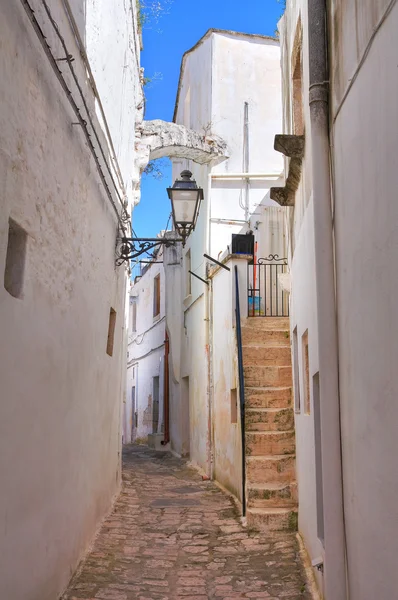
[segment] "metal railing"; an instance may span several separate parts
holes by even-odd
[[[243,358],[242,343],[241,320],[240,308],[239,287],[238,267],[235,264],[235,288],[236,306],[235,310],[236,316],[236,335],[238,359],[239,387],[240,412],[241,424],[242,459],[242,516],[246,516],[246,462],[245,429],[245,400],[244,381]]]
[[[283,288],[280,281],[280,276],[287,272],[288,266],[286,258],[281,258],[276,254],[271,254],[266,258],[258,258],[257,262],[248,265],[248,317],[285,317],[289,316],[289,301],[288,294]]]

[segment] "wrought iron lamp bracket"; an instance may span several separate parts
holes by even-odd
[[[134,238],[122,237],[118,246],[116,260],[116,265],[119,266],[126,262],[128,262],[137,258],[142,255],[145,255],[149,258],[155,258],[156,255],[154,249],[163,245],[167,247],[173,246],[178,242],[183,242],[183,238]]]

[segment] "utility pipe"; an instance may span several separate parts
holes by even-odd
[[[309,98],[311,127],[313,194],[315,241],[315,256],[320,389],[321,441],[323,488],[325,562],[324,569],[324,591],[326,600],[346,600],[347,594],[342,468],[339,392],[338,375],[338,350],[334,266],[332,207],[328,106],[329,89],[328,82],[327,37],[327,13],[326,0],[308,0],[309,75],[310,79]]]

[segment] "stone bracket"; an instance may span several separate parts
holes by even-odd
[[[289,135],[279,134],[275,136],[274,149],[279,152],[290,158],[289,165],[289,170],[284,187],[272,187],[270,191],[270,197],[275,201],[282,206],[294,206],[295,202],[295,193],[299,185],[305,148],[305,135]]]

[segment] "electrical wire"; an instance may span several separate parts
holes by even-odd
[[[63,89],[72,108],[78,120],[78,124],[81,125],[83,132],[95,162],[103,185],[109,200],[117,216],[119,225],[124,234],[126,229],[107,182],[93,143],[87,127],[87,123],[83,118],[80,110],[67,84],[63,74],[58,65],[58,63],[53,54],[39,23],[36,18],[35,14],[28,0],[20,0],[23,6],[47,57],[60,84]],[[70,56],[66,51],[68,60],[70,61]],[[91,117],[88,114],[90,122]],[[100,144],[101,151],[103,152]]]
[[[159,350],[163,348],[165,344],[163,342],[161,345],[157,347],[152,349],[145,354],[139,357],[131,358],[127,364],[127,367],[132,366],[132,363],[136,362],[142,359]]]
[[[75,19],[70,5],[69,0],[61,0],[68,18],[83,62],[86,68],[90,85],[96,98],[100,110],[108,140],[107,140],[111,150],[110,156],[113,163],[116,174],[118,178],[119,185],[122,190],[124,197],[127,198],[127,194],[124,183],[121,171],[117,158],[115,149],[103,106],[91,68],[85,48]],[[137,67],[139,70],[139,66],[137,63]],[[131,10],[133,11],[132,5]]]
[[[135,338],[128,343],[134,343],[137,345],[141,345],[143,342],[144,338],[147,333],[153,329],[159,324],[165,320],[165,316],[164,316],[160,319],[144,332],[141,334],[137,334],[136,338]],[[141,337],[141,341],[139,341],[138,343],[137,338]]]
[[[54,19],[46,0],[40,0],[52,26],[60,42],[65,53],[66,61],[76,86],[78,90],[86,112],[88,120],[92,129],[110,178],[113,184],[117,196],[124,212],[126,217],[126,211],[122,197],[121,197],[108,162],[101,144],[100,140],[93,122],[91,116],[87,103],[72,63],[72,56],[69,52],[64,39],[59,29],[58,25]]]

